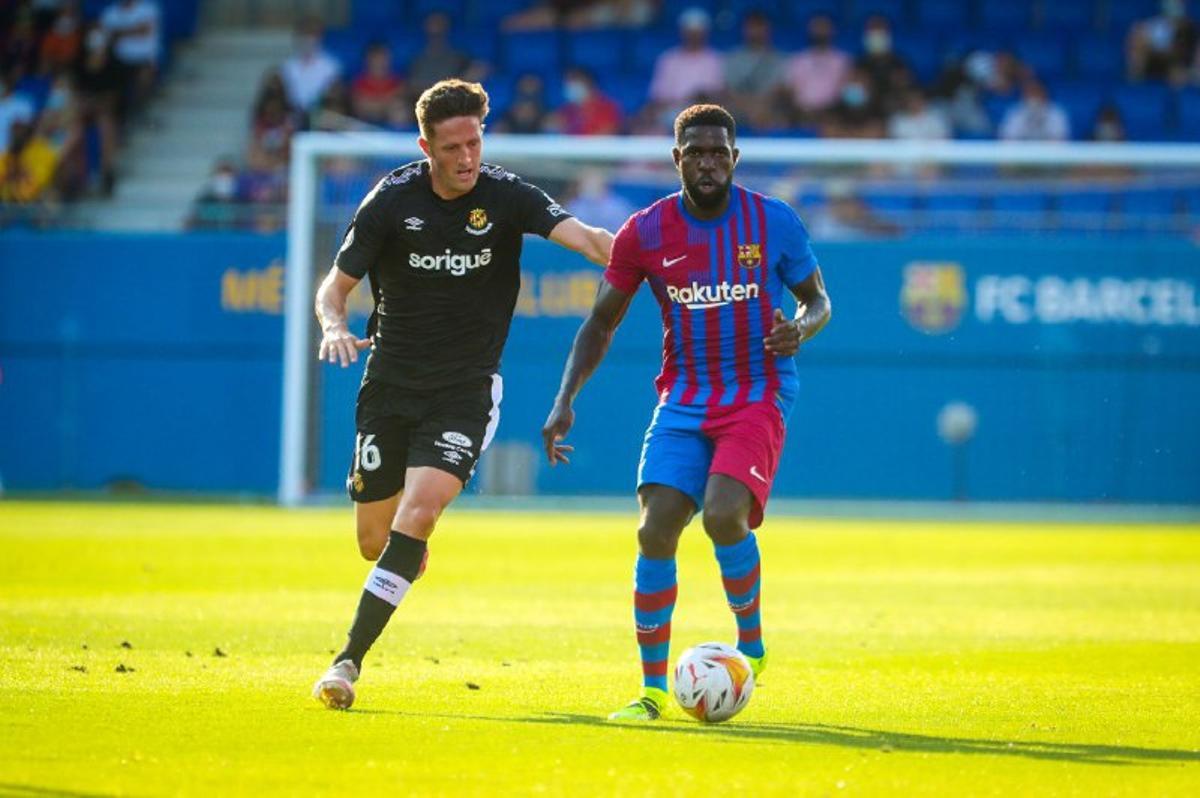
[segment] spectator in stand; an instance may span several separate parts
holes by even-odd
[[[564,84],[565,104],[559,111],[561,132],[572,135],[614,135],[621,132],[623,125],[623,114],[619,105],[600,90],[592,73],[583,68],[575,67],[566,72]]]
[[[898,84],[905,70],[911,75],[911,71],[904,59],[894,52],[891,26],[886,17],[875,15],[867,20],[864,30],[863,39],[864,53],[857,61],[857,67],[865,73],[871,85],[873,95],[881,105],[888,105],[897,94]]]
[[[1119,110],[1115,105],[1107,104],[1100,109],[1095,119],[1089,139],[1098,142],[1120,142],[1126,140],[1126,132],[1124,122]]]
[[[724,89],[724,71],[722,56],[707,44],[712,21],[707,12],[699,8],[688,8],[680,14],[678,21],[682,41],[680,45],[661,54],[656,61],[649,90],[650,101],[662,107],[680,108],[700,99],[718,96]]]
[[[238,207],[242,199],[240,195],[240,182],[236,166],[230,159],[221,159],[215,166],[197,200],[190,223],[190,227],[210,230],[217,229],[237,229],[242,217]]]
[[[1034,79],[1025,83],[1022,101],[1007,111],[1000,126],[1000,139],[1008,141],[1064,141],[1070,138],[1069,118],[1061,107],[1050,100],[1044,85]]]
[[[812,18],[808,24],[809,47],[792,57],[786,66],[784,78],[785,87],[790,97],[794,122],[802,124],[816,122],[837,103],[851,71],[852,62],[848,54],[834,46],[834,39],[836,32],[832,19],[824,14]]]
[[[827,203],[806,214],[806,220],[811,236],[818,240],[848,240],[892,236],[901,233],[899,226],[885,219],[880,219],[856,193],[852,184],[844,180],[832,180],[826,188]]]
[[[1132,80],[1165,80],[1179,85],[1187,80],[1189,67],[1200,36],[1196,23],[1189,18],[1186,0],[1162,0],[1160,14],[1137,23],[1132,27],[1127,38],[1127,71]]]
[[[631,202],[612,190],[603,171],[593,168],[582,169],[575,185],[574,197],[566,203],[568,210],[578,218],[589,224],[611,230],[620,228],[636,209]]]
[[[424,22],[425,46],[412,62],[408,69],[410,101],[414,103],[421,93],[438,81],[450,77],[457,77],[467,80],[479,80],[487,71],[485,65],[473,62],[467,54],[455,48],[448,39],[452,21],[446,13],[436,12],[427,16]]]
[[[745,120],[752,127],[768,129],[780,126],[783,122],[775,98],[783,79],[786,62],[783,56],[773,45],[770,17],[759,11],[753,11],[744,18],[742,28],[743,44],[726,55],[724,77],[727,93],[727,107],[741,120]]]
[[[6,74],[15,75],[17,80],[34,75],[38,64],[39,50],[39,40],[35,26],[33,13],[29,7],[23,5],[18,7],[16,16],[12,27],[2,41],[0,52],[0,66]]]
[[[837,138],[882,138],[885,132],[885,115],[880,102],[875,95],[868,74],[862,69],[854,68],[842,90],[840,99],[827,115],[821,131],[823,136]]]
[[[160,11],[157,3],[150,0],[118,0],[103,11],[100,22],[111,43],[113,58],[121,73],[122,90],[118,99],[120,116],[125,119],[129,112],[138,110],[148,97],[156,78],[161,46]]]
[[[120,70],[111,56],[108,39],[103,29],[95,24],[85,34],[83,56],[76,69],[75,83],[79,104],[79,118],[82,125],[95,125],[99,139],[101,191],[105,195],[111,195],[115,181],[115,164],[119,133],[117,113],[118,98],[122,87]]]
[[[392,69],[392,53],[389,45],[383,42],[374,42],[367,49],[364,71],[354,81],[351,93],[351,102],[353,114],[357,118],[376,125],[386,125],[392,105],[403,96],[404,88],[403,80]]]
[[[80,122],[78,103],[70,75],[63,72],[55,79],[37,123],[36,134],[48,141],[57,154],[58,164],[54,178],[54,192],[58,198],[72,199],[79,195],[85,186],[87,175],[86,153],[83,145],[84,131]]]
[[[938,98],[938,105],[945,115],[954,132],[972,138],[990,137],[992,133],[992,123],[981,101],[982,90],[967,74],[966,59],[950,61],[943,69],[936,82],[933,94]]]
[[[12,124],[8,137],[8,145],[0,158],[0,202],[27,203],[41,199],[46,191],[51,187],[57,163],[57,153],[49,141],[42,136],[36,135],[34,126],[28,122],[18,121]]]
[[[1009,51],[993,51],[979,50],[971,53],[966,59],[964,67],[967,76],[979,89],[994,97],[1016,99],[1025,82],[1034,77],[1032,71]]]
[[[295,34],[293,54],[283,63],[280,72],[287,95],[287,103],[305,116],[315,108],[328,87],[339,77],[341,70],[339,62],[321,47],[321,24],[314,19],[307,19],[298,26]]]
[[[904,98],[903,107],[892,114],[888,122],[888,134],[890,138],[909,140],[942,140],[950,138],[951,134],[950,126],[944,114],[929,104],[927,97],[922,89],[916,87],[908,90]]]
[[[550,122],[550,115],[546,106],[543,78],[534,73],[525,73],[518,79],[512,102],[497,125],[498,130],[502,132],[524,134],[542,133],[546,131]]]
[[[652,21],[656,10],[655,0],[542,0],[525,9],[506,16],[501,23],[502,29],[508,31],[544,30],[564,27],[572,29],[582,29],[619,26],[630,27],[644,27]]]
[[[341,80],[330,83],[312,115],[311,127],[316,130],[325,131],[342,131],[360,129],[364,127],[354,116],[350,91]]]
[[[35,121],[36,111],[33,101],[22,93],[16,91],[16,77],[19,73],[17,69],[0,76],[0,152],[8,152],[10,130],[13,125],[19,123],[30,125]]]
[[[295,119],[286,103],[276,95],[272,94],[265,97],[256,114],[252,127],[250,144],[247,155],[247,163],[252,171],[268,174],[282,173],[288,163],[290,139],[296,130]]]
[[[77,60],[81,52],[83,21],[77,2],[66,2],[56,17],[52,25],[41,41],[40,50],[40,71],[45,74],[54,74],[73,65]]]

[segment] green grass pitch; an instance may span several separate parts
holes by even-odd
[[[603,716],[635,695],[640,680],[630,620],[635,514],[521,513],[450,509],[433,541],[430,566],[369,658],[354,711],[327,712],[308,693],[343,637],[368,566],[356,556],[350,509],[289,512],[267,507],[0,502],[0,795],[693,795],[711,791],[745,796],[961,795],[1200,795],[1200,528],[1184,526],[865,521],[771,517],[759,536],[764,557],[764,627],[772,661],[747,710],[728,724],[703,727],[676,710],[660,724],[642,727],[609,725]],[[733,635],[709,545],[695,524],[683,538],[673,649]]]

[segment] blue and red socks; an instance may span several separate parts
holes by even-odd
[[[677,596],[676,564],[674,559],[652,559],[639,554],[635,570],[634,612],[637,638],[643,670],[643,686],[666,691],[671,627],[671,619]]]
[[[738,634],[737,649],[748,657],[761,658],[764,653],[762,638],[760,606],[760,557],[755,534],[750,532],[740,542],[729,546],[714,546],[715,553],[719,566],[726,595],[730,608],[735,615]]]

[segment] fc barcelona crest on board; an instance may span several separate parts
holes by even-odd
[[[925,333],[939,334],[951,331],[960,324],[967,301],[967,291],[964,271],[960,264],[952,262],[913,262],[905,265],[900,296],[901,311],[911,326]]]

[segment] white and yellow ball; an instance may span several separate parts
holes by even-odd
[[[687,713],[704,722],[716,723],[730,719],[746,707],[754,688],[754,677],[750,662],[735,648],[726,644],[713,642],[698,645],[685,651],[677,661],[674,674],[674,692],[677,702]]]

